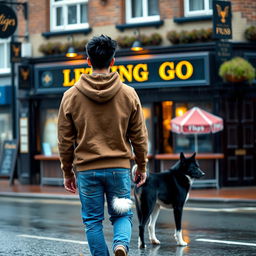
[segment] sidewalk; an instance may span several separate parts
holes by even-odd
[[[52,186],[28,185],[20,185],[16,180],[14,185],[10,186],[8,180],[0,180],[0,196],[30,197],[45,198],[65,199],[76,200],[78,199],[78,195],[73,195],[65,191],[62,186]],[[236,202],[234,201],[243,202],[251,202],[256,203],[256,186],[249,187],[228,187],[219,189],[219,190],[211,188],[207,189],[191,189],[189,199],[191,201],[205,201],[228,202]]]

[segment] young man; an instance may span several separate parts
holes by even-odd
[[[113,250],[116,256],[124,256],[128,254],[129,244],[131,236],[131,224],[132,212],[127,205],[130,201],[130,160],[133,156],[131,145],[135,155],[135,160],[138,166],[135,175],[135,180],[139,178],[138,186],[142,185],[146,179],[147,143],[147,131],[145,125],[142,108],[138,97],[134,89],[124,84],[120,80],[118,73],[111,73],[110,68],[114,63],[114,56],[117,46],[116,42],[107,36],[101,35],[90,40],[86,47],[88,65],[92,67],[92,75],[82,74],[79,81],[71,88],[65,92],[60,106],[58,120],[58,129],[59,151],[64,180],[65,189],[70,192],[75,193],[77,183],[82,207],[82,217],[91,253],[94,256],[105,256],[110,255],[104,238],[102,222],[104,218],[104,200],[106,195],[108,210],[113,227]],[[73,166],[77,172],[75,177]],[[117,210],[116,204],[122,208]]]

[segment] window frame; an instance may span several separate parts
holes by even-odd
[[[212,9],[210,9],[209,2],[209,0],[204,0],[204,6],[205,6],[204,10],[190,11],[189,8],[189,0],[184,0],[184,16],[186,17],[201,16],[212,15],[213,13]]]
[[[142,0],[143,10],[143,15],[142,17],[132,18],[132,5],[131,0],[126,0],[125,5],[126,23],[130,23],[128,24],[135,23],[142,23],[154,21],[159,21],[160,19],[160,14],[158,15],[148,16],[148,0]]]
[[[68,6],[71,5],[76,5],[77,11],[77,21],[81,21],[81,12],[80,8],[81,4],[86,4],[87,6],[87,18],[88,16],[88,4],[89,0],[64,0],[59,2],[55,2],[55,0],[51,0],[50,3],[50,31],[61,31],[66,30],[64,31],[72,30],[76,29],[89,28],[88,18],[86,23],[85,23],[68,24]],[[57,21],[56,16],[56,10],[59,6],[63,8],[63,25],[59,26],[57,26],[56,21]]]
[[[10,49],[7,48],[10,48],[10,38],[8,39],[0,39],[0,44],[3,44],[4,46],[3,57],[4,55],[4,66],[2,69],[0,66],[0,73],[3,74],[9,73],[11,72],[10,57]],[[9,68],[8,66],[9,63]]]

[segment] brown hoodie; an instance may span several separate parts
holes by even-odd
[[[118,73],[114,72],[109,74],[104,75],[100,74],[96,75],[81,75],[80,80],[71,88],[65,92],[60,106],[58,120],[58,142],[61,167],[65,178],[74,176],[73,165],[77,171],[84,171],[92,169],[113,168],[130,168],[130,160],[132,156],[131,144],[132,145],[139,171],[145,172],[147,153],[147,133],[140,101],[134,89],[126,85],[121,82]]]

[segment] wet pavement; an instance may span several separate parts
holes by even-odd
[[[187,204],[183,217],[183,236],[185,241],[190,243],[188,247],[177,247],[173,237],[174,224],[172,212],[169,210],[162,210],[159,217],[156,228],[156,234],[161,243],[158,247],[150,245],[146,234],[147,248],[142,250],[137,248],[137,242],[138,226],[136,213],[134,217],[134,225],[131,244],[130,256],[167,256],[171,255],[180,256],[232,256],[251,256],[256,255],[256,204],[244,203],[235,203],[231,204],[219,203],[210,204],[205,202],[203,203],[191,203]],[[90,255],[83,231],[83,226],[80,217],[80,205],[78,201],[74,200],[69,200],[16,198],[0,197],[0,256],[58,256],[62,255],[71,256],[75,255],[80,256]],[[111,245],[112,228],[106,215],[105,226],[106,239],[110,249]]]

